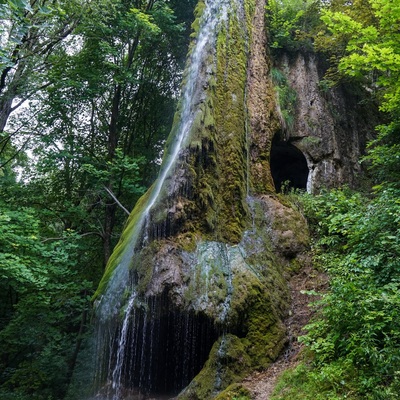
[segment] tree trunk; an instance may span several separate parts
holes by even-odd
[[[118,144],[119,136],[118,122],[120,111],[120,106],[122,90],[121,85],[117,85],[114,94],[112,101],[111,117],[109,126],[108,139],[108,153],[107,158],[109,162],[113,162]],[[104,262],[104,266],[106,266],[112,251],[112,236],[115,220],[116,204],[112,198],[106,201],[105,210],[105,218],[103,242]],[[113,191],[114,177],[111,175],[107,187],[112,193]]]
[[[80,325],[79,330],[77,335],[77,339],[73,353],[70,361],[68,365],[67,378],[67,385],[69,385],[72,379],[73,374],[76,364],[81,347],[83,339],[83,335],[85,327],[87,320],[87,310],[84,310],[82,313]]]

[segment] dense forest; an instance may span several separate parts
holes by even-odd
[[[302,49],[321,53],[329,60],[330,66],[321,85],[329,89],[340,82],[361,84],[378,103],[384,115],[384,123],[376,127],[376,139],[369,143],[366,155],[360,161],[369,172],[369,185],[353,192],[347,188],[322,192],[319,196],[301,196],[300,201],[313,231],[314,240],[313,253],[315,267],[327,273],[330,279],[329,290],[314,302],[317,315],[307,327],[308,333],[299,339],[307,346],[305,361],[293,371],[287,372],[278,386],[275,399],[396,399],[400,392],[400,341],[398,324],[400,313],[399,271],[400,219],[400,103],[399,79],[400,67],[400,7],[397,2],[386,0],[334,1],[326,3],[304,2],[270,2],[267,13],[270,22],[273,52],[285,48],[295,51]]]
[[[0,399],[62,399],[66,396],[82,345],[91,328],[92,298],[131,209],[156,177],[179,97],[182,77],[190,41],[196,0],[1,0],[0,6],[0,284]],[[382,124],[377,126],[365,156],[360,160],[367,177],[356,191],[345,187],[313,194],[291,192],[286,195],[306,214],[313,236],[312,253],[315,267],[329,275],[329,288],[323,293],[316,293],[315,316],[307,328],[307,334],[298,339],[306,345],[300,365],[285,374],[276,388],[275,399],[397,399],[400,392],[400,37],[400,5],[395,0],[270,0],[265,10],[269,53],[276,56],[284,52],[318,54],[329,66],[320,86],[327,93],[340,83],[366,90],[382,112]],[[295,112],[295,100],[281,106],[283,113]]]
[[[170,130],[188,46],[194,1],[68,1],[2,1],[0,5],[1,33],[0,140],[1,218],[0,231],[1,283],[0,398],[61,399],[65,395],[82,341],[90,321],[90,300],[103,273],[105,265],[118,238],[127,215],[139,197],[155,178],[165,139]]]

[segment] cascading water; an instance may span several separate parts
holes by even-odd
[[[131,314],[137,294],[134,292],[131,296],[129,300],[128,305],[125,311],[125,316],[122,327],[120,335],[118,342],[117,357],[114,369],[112,375],[112,387],[115,392],[114,398],[117,399],[121,397],[121,378],[123,358],[125,354],[125,349],[127,345],[128,325]]]
[[[80,400],[92,396],[92,400],[164,399],[177,395],[181,399],[213,399],[223,390],[252,370],[264,368],[278,356],[286,341],[282,322],[287,306],[287,288],[284,276],[286,267],[307,244],[305,239],[296,237],[301,245],[292,246],[292,235],[301,235],[285,228],[291,218],[303,221],[264,191],[274,186],[269,172],[268,149],[272,138],[268,123],[273,119],[274,104],[268,108],[266,92],[267,64],[265,57],[264,0],[199,0],[196,38],[193,44],[185,74],[181,99],[159,177],[151,189],[139,200],[115,249],[96,295],[95,343],[87,345],[88,358],[93,354],[93,361],[82,360],[69,400]],[[86,386],[90,374],[93,385],[87,396],[82,394],[81,388]],[[285,230],[277,235],[273,231],[280,226]],[[301,222],[299,231],[303,235],[305,222]],[[280,249],[281,255],[275,257],[274,248]]]
[[[168,310],[168,299],[142,300],[138,298],[135,289],[137,279],[130,271],[131,261],[135,253],[149,243],[152,237],[152,209],[158,202],[167,180],[173,176],[174,167],[190,137],[193,122],[199,110],[198,105],[205,89],[199,75],[208,67],[209,55],[215,53],[215,44],[218,32],[226,21],[231,0],[205,0],[205,7],[200,20],[200,28],[189,58],[189,64],[185,77],[186,83],[182,92],[178,129],[166,155],[160,173],[130,234],[129,244],[112,274],[106,289],[97,303],[97,352],[101,354],[96,373],[95,384],[99,389],[96,398],[118,400],[125,398],[128,391],[135,390],[147,392],[154,391],[169,393],[175,393],[187,385],[198,371],[198,364],[206,360],[211,345],[219,335],[215,327],[202,316],[181,314],[177,311]],[[221,314],[223,319],[227,311],[229,299],[222,304]]]
[[[226,21],[230,0],[205,0],[205,8],[201,20],[199,33],[189,59],[189,66],[186,75],[186,83],[183,89],[180,121],[175,136],[161,168],[160,174],[150,193],[147,203],[132,232],[129,247],[131,251],[127,251],[114,271],[107,288],[98,305],[98,312],[102,318],[106,318],[117,313],[121,305],[120,301],[129,278],[129,263],[133,256],[133,252],[137,247],[140,239],[144,245],[149,239],[151,227],[150,213],[158,199],[166,180],[171,174],[181,151],[190,136],[192,124],[199,110],[196,106],[203,91],[202,82],[198,79],[202,66],[207,65],[206,55],[206,48],[214,45],[220,25]]]

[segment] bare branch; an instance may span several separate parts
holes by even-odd
[[[55,241],[66,240],[69,238],[67,237],[53,237],[51,238],[46,238],[41,241],[43,243],[50,241]],[[102,238],[102,235],[98,232],[89,232],[78,235],[81,238],[86,236],[93,235],[98,236]]]
[[[111,190],[105,186],[104,187],[105,191],[109,194],[122,210],[123,210],[129,217],[130,213],[119,201]]]

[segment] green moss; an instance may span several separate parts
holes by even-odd
[[[129,217],[119,241],[114,250],[107,264],[104,274],[92,299],[94,301],[106,290],[108,283],[114,271],[119,264],[123,255],[128,249],[132,241],[132,237],[135,230],[139,228],[140,221],[149,199],[155,184],[154,183],[145,194],[139,199]]]
[[[278,312],[274,309],[274,305],[268,297],[268,294],[261,292],[253,294],[254,303],[249,308],[249,313],[247,321],[245,325],[248,330],[248,333],[243,341],[246,346],[247,353],[250,357],[253,369],[262,369],[266,367],[277,358],[285,343],[285,328],[280,319]]]
[[[238,243],[242,236],[249,214],[245,201],[247,192],[247,149],[245,95],[247,76],[247,39],[245,34],[246,28],[241,21],[237,21],[238,10],[232,10],[227,27],[220,32],[217,41],[217,63],[216,76],[217,86],[215,90],[215,108],[216,140],[219,152],[218,156],[219,162],[218,186],[222,195],[217,204],[217,209],[219,225],[218,238],[231,243]]]
[[[244,377],[249,370],[251,363],[249,357],[246,352],[242,342],[236,335],[228,334],[219,339],[214,345],[210,353],[209,358],[201,372],[197,375],[181,395],[177,398],[181,400],[203,400],[214,399],[222,389],[226,388],[233,383],[239,381]]]
[[[148,245],[143,248],[140,252],[135,253],[133,257],[132,257],[130,269],[136,272],[138,281],[137,289],[138,293],[144,294],[151,280],[153,273],[154,258],[157,253],[161,248],[163,244],[163,241],[153,241]]]
[[[177,236],[175,240],[177,244],[179,250],[186,252],[194,252],[196,248],[198,242],[200,238],[196,232],[192,230],[189,231],[181,234]]]
[[[245,106],[245,90],[247,74],[246,67],[246,39],[243,33],[243,22],[238,22],[236,10],[232,10],[227,28],[220,32],[217,39],[216,62],[216,67],[209,72],[207,91],[207,98],[201,103],[191,130],[191,140],[190,144],[191,156],[188,162],[191,173],[193,196],[196,203],[196,210],[192,210],[190,223],[197,231],[201,232],[204,238],[238,244],[248,220],[246,177],[247,169],[246,161],[247,143],[245,124],[246,115]],[[210,58],[210,66],[215,63]],[[182,230],[188,230],[187,225]]]
[[[290,260],[289,263],[288,271],[293,275],[299,272],[304,265],[303,264],[298,258],[294,258]]]
[[[199,0],[197,4],[195,9],[194,12],[195,19],[191,26],[192,30],[191,38],[197,37],[200,26],[200,19],[205,9],[205,3],[203,0]]]
[[[232,384],[215,398],[215,400],[251,400],[251,394],[248,389],[239,384]]]
[[[247,33],[249,37],[251,33],[253,25],[253,20],[255,12],[255,1],[253,0],[245,0],[244,3],[245,14],[247,26]]]
[[[232,299],[231,306],[237,314],[238,324],[245,333],[242,342],[251,361],[252,368],[258,369],[267,367],[276,358],[283,347],[285,340],[285,329],[281,321],[282,316],[288,305],[288,297],[286,283],[281,279],[277,282],[261,277],[259,280],[256,276],[248,274],[237,274],[233,280],[234,292]],[[277,297],[275,294],[278,291],[280,293]]]
[[[245,20],[239,19],[241,12],[235,9],[230,10],[228,23],[222,28],[217,37],[216,54],[210,50],[208,64],[206,97],[202,100],[191,128],[189,149],[190,154],[186,161],[186,167],[189,172],[193,200],[186,204],[186,214],[190,216],[190,221],[183,221],[180,232],[196,231],[205,239],[236,243],[240,241],[245,228],[249,223],[249,212],[246,201],[247,191],[247,141],[246,124],[247,114],[245,102],[245,96],[247,80],[247,63],[250,20],[254,11],[254,0],[247,0],[245,7]],[[204,10],[204,2],[199,2],[196,13],[195,29],[198,29],[199,19]],[[174,139],[170,138],[166,147],[167,151]]]

